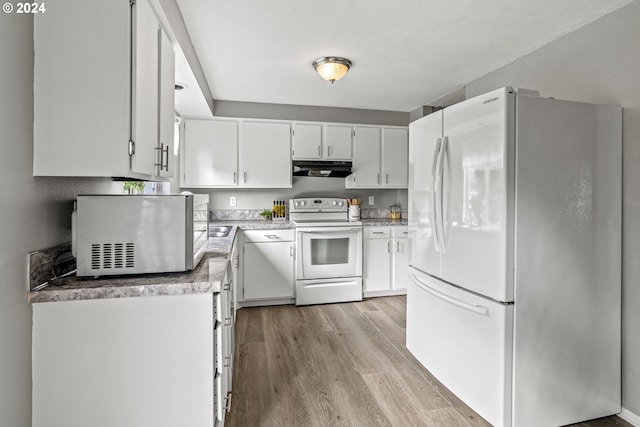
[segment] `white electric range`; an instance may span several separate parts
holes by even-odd
[[[348,220],[348,207],[346,199],[336,198],[300,198],[290,200],[290,219],[296,226],[297,257],[296,262],[296,305],[305,305],[362,300],[362,222]]]

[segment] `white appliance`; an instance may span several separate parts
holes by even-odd
[[[407,347],[435,377],[480,415],[497,427],[557,426],[620,413],[621,217],[621,108],[541,98],[532,93],[503,88],[443,109],[410,124],[409,196],[410,276],[407,299]]]
[[[362,222],[348,220],[348,208],[346,199],[330,198],[300,198],[290,200],[290,220],[296,224],[296,245],[297,249],[296,268],[296,305],[304,305],[362,300]]]
[[[205,252],[208,235],[207,225],[208,219],[208,195],[78,195],[72,218],[72,251],[77,261],[77,276],[90,276],[172,272],[191,270],[196,267]]]

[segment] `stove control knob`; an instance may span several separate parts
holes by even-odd
[[[294,207],[298,208],[297,207],[299,206],[299,202],[298,201],[294,201]]]
[[[343,206],[343,202],[341,201],[339,201],[338,204],[339,207],[342,207]]]
[[[337,206],[338,204],[338,203],[335,199],[332,203],[333,206]]]
[[[306,203],[304,200],[300,202],[300,206],[304,207],[306,204]]]

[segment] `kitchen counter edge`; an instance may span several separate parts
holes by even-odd
[[[29,303],[38,303],[68,301],[168,295],[177,295],[201,293],[216,293],[220,291],[235,238],[239,229],[264,229],[295,228],[293,224],[287,221],[214,221],[209,226],[222,225],[233,225],[232,229],[227,237],[210,237],[201,260],[195,269],[187,272],[145,274],[126,276],[102,276],[98,278],[70,276],[66,278],[58,279],[42,290],[29,292],[27,298]]]

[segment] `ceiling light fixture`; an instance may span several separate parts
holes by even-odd
[[[344,77],[352,65],[351,61],[345,58],[337,57],[322,57],[315,60],[312,64],[314,68],[322,78],[332,83]]]

